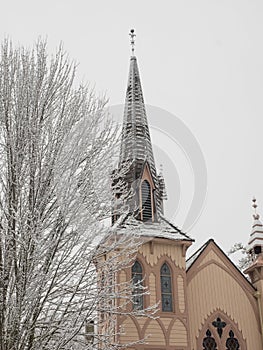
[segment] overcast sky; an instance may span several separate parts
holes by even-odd
[[[156,155],[156,165],[163,164],[169,200],[166,207],[168,215],[178,226],[183,226],[195,192],[200,184],[194,184],[196,168],[185,148],[184,140],[171,140],[171,136],[177,138],[176,128],[182,126],[198,144],[205,161],[208,180],[207,196],[203,211],[197,222],[186,230],[196,241],[195,248],[211,237],[227,251],[234,242],[241,241],[246,243],[251,230],[252,220],[251,198],[256,195],[259,205],[259,212],[263,214],[262,158],[263,142],[262,131],[263,101],[263,2],[259,0],[211,0],[127,1],[49,0],[43,1],[13,0],[1,2],[0,34],[2,39],[8,35],[14,42],[30,46],[40,36],[47,38],[50,51],[54,51],[61,40],[68,54],[79,63],[78,79],[92,82],[98,92],[106,93],[110,100],[110,106],[124,103],[128,72],[130,51],[128,34],[131,27],[136,29],[136,50],[146,104],[165,110],[165,114],[170,116],[169,122],[165,119],[160,131],[160,123],[156,128],[156,120],[149,115],[149,122],[152,126],[152,137]]]

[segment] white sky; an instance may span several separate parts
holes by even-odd
[[[161,108],[174,115],[185,124],[197,140],[205,158],[208,176],[208,193],[203,213],[189,233],[196,241],[195,248],[211,237],[227,251],[235,241],[247,242],[251,230],[252,218],[251,200],[254,195],[258,198],[259,210],[263,215],[262,157],[263,141],[262,135],[263,57],[262,43],[263,29],[263,2],[259,0],[213,0],[123,1],[53,0],[40,1],[32,0],[13,0],[1,2],[0,34],[2,39],[7,35],[16,43],[31,45],[40,36],[47,38],[51,52],[62,41],[69,55],[79,63],[79,78],[95,83],[97,92],[106,92],[111,105],[123,104],[125,95],[130,53],[128,33],[131,28],[135,28],[137,34],[136,47],[145,100],[147,104]],[[160,151],[156,164],[164,163],[164,173],[168,179],[167,183],[168,197],[167,210],[170,214],[178,200],[172,185],[174,168],[179,172],[182,185],[180,203],[175,221],[181,226],[187,213],[194,187],[190,171],[179,169],[185,161],[182,152],[153,130],[153,143]],[[177,123],[162,126],[164,133],[175,127]],[[174,167],[162,159],[163,155],[170,157]]]

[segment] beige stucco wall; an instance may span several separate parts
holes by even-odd
[[[190,349],[197,350],[197,340],[205,322],[210,315],[219,310],[229,318],[242,334],[248,350],[262,350],[261,336],[259,329],[259,319],[256,299],[253,296],[254,290],[225,258],[215,249],[210,249],[209,253],[197,264],[196,264],[192,270],[190,269],[187,277],[188,281],[187,292],[189,312],[189,320],[191,344]]]

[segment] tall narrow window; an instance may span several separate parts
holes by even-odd
[[[142,204],[141,202],[142,216],[142,220],[145,221],[152,220],[152,206],[151,191],[151,187],[148,181],[146,180],[145,179],[142,183],[141,188],[141,196]]]
[[[161,268],[160,274],[161,276],[161,286],[162,306],[162,311],[167,312],[171,312],[173,311],[172,292],[172,282],[170,269],[166,262],[164,263]]]
[[[213,338],[209,329],[208,328],[206,332],[206,336],[203,340],[203,350],[217,350],[217,344],[214,338]]]
[[[143,308],[143,297],[142,292],[143,294],[142,285],[143,276],[142,271],[142,267],[140,263],[136,260],[132,267],[132,273],[133,289],[132,294],[133,292],[133,308],[138,310],[142,310]]]

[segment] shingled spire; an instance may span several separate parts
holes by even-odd
[[[130,60],[130,65],[127,89],[125,103],[119,163],[119,168],[123,167],[123,165],[129,163],[130,165],[125,177],[128,188],[133,188],[134,194],[132,206],[137,207],[139,212],[138,217],[145,221],[145,219],[152,221],[158,221],[158,213],[163,213],[163,207],[162,202],[163,198],[162,194],[163,190],[163,180],[161,176],[157,176],[147,118],[142,89],[137,61],[134,55],[135,35],[133,29],[130,33],[131,38],[132,54]]]
[[[122,138],[120,156],[120,166],[124,161],[137,162],[137,171],[141,171],[145,161],[147,161],[151,169],[153,177],[156,177],[156,171],[153,154],[151,141],[147,119],[141,84],[136,56],[132,56],[130,60],[130,67],[128,83],[126,95],[122,133]],[[137,178],[136,174],[134,178]]]

